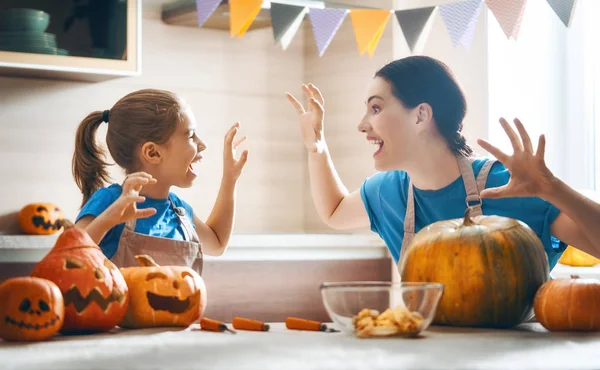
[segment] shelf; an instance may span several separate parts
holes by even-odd
[[[126,44],[123,59],[114,59],[79,56],[71,56],[4,51],[0,49],[0,76],[15,77],[22,77],[45,78],[96,82],[126,76],[139,76],[141,72],[141,20],[142,10],[141,6],[142,0],[127,0],[126,27]]]

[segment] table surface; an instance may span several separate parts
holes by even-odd
[[[441,327],[432,326],[418,338],[359,339],[348,333],[303,332],[287,330],[283,323],[274,323],[268,332],[239,331],[235,334],[204,332],[195,324],[187,328],[162,328],[135,330],[116,329],[108,333],[77,336],[58,336],[49,341],[33,343],[0,342],[1,369],[254,369],[515,369],[600,369],[600,333],[550,333],[537,323],[523,324],[511,330],[497,330]]]

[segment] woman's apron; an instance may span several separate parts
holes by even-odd
[[[169,197],[170,206],[175,212],[183,230],[184,240],[177,240],[166,238],[146,235],[135,232],[136,218],[127,222],[118,242],[118,250],[110,260],[119,267],[140,266],[135,257],[137,255],[146,254],[153,258],[157,264],[167,266],[169,265],[186,266],[190,267],[201,275],[203,267],[203,260],[202,247],[197,234],[190,220],[186,215],[184,208],[175,206]]]
[[[490,159],[484,163],[476,179],[473,171],[472,164],[473,158],[468,158],[457,153],[456,157],[459,168],[465,187],[467,196],[465,200],[466,206],[471,209],[470,213],[472,217],[482,215],[482,202],[479,194],[485,187],[488,175],[492,166],[496,160]],[[404,257],[415,235],[415,223],[414,194],[412,181],[409,181],[408,193],[406,211],[404,222],[404,235],[400,253],[400,257],[397,264],[399,272]]]

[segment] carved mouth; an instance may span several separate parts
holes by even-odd
[[[90,291],[87,297],[83,297],[76,286],[73,286],[63,295],[64,299],[64,303],[65,307],[72,303],[78,313],[81,313],[91,302],[95,302],[105,313],[111,303],[116,302],[122,306],[125,302],[126,296],[116,288],[113,289],[109,296],[105,298],[97,287]]]
[[[58,230],[61,228],[61,224],[60,220],[56,220],[55,222],[49,222],[45,221],[45,218],[41,216],[33,216],[32,219],[33,224],[37,227],[41,227],[45,229],[46,230],[50,229],[54,230]]]
[[[185,312],[190,306],[190,297],[184,300],[181,300],[176,297],[170,296],[166,296],[158,295],[147,291],[147,298],[150,306],[155,310],[160,310],[169,312],[175,314],[180,314]]]
[[[58,315],[49,321],[48,321],[43,324],[37,324],[27,323],[23,321],[18,321],[15,319],[8,316],[5,317],[5,323],[8,325],[13,325],[20,328],[35,330],[45,329],[54,325],[61,319]]]

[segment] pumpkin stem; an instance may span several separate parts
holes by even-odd
[[[135,257],[139,264],[144,267],[159,267],[159,266],[150,256],[143,254],[145,255],[136,255]]]
[[[471,218],[470,216],[471,208],[469,207],[468,206],[465,212],[463,223],[463,226],[470,226],[475,225],[475,224]]]
[[[59,225],[65,229],[67,229],[73,227],[74,227],[74,225],[70,220],[66,219],[60,219],[62,220],[58,220]]]

